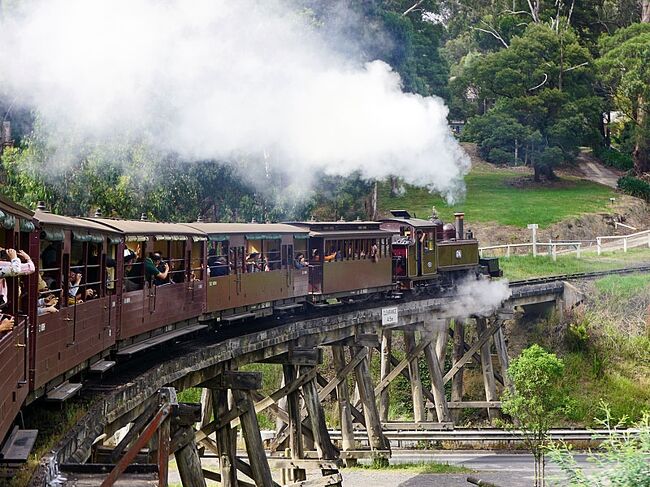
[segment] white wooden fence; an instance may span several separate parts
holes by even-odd
[[[650,230],[643,231],[621,236],[601,236],[593,240],[567,241],[550,241],[547,243],[540,242],[530,243],[517,243],[479,247],[479,254],[482,258],[486,252],[494,255],[493,251],[507,258],[514,254],[523,254],[517,250],[531,249],[523,253],[526,255],[532,253],[533,256],[537,256],[539,247],[547,249],[545,254],[552,257],[553,262],[557,260],[557,255],[562,254],[575,252],[577,258],[580,258],[583,251],[595,247],[598,255],[603,251],[610,251],[623,250],[625,253],[630,248],[638,247],[647,245],[650,249]]]

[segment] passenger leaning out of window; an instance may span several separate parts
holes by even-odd
[[[92,289],[88,288],[82,291],[81,289],[82,277],[82,273],[75,273],[74,270],[70,270],[69,275],[68,303],[70,305],[80,304],[95,297],[95,293]]]
[[[144,262],[146,279],[150,284],[152,283],[158,285],[164,284],[168,282],[168,276],[170,268],[167,262],[162,263],[162,256],[156,252],[147,257]]]
[[[22,250],[17,251],[13,249],[4,249],[0,248],[0,308],[6,307],[8,293],[5,278],[28,275],[34,272],[35,268],[30,256]],[[0,320],[0,332],[7,332],[12,330],[14,325],[14,317],[8,314],[3,314]]]

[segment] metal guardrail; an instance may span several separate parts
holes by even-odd
[[[443,441],[476,442],[484,441],[495,442],[521,441],[525,438],[524,433],[520,430],[490,429],[456,429],[452,430],[431,430],[427,431],[419,430],[384,430],[384,435],[391,441]],[[548,438],[554,441],[598,441],[610,437],[610,431],[606,430],[570,429],[554,429],[549,431]],[[623,429],[619,430],[613,430],[613,434],[618,436],[627,435],[635,435],[639,433],[639,429]],[[356,440],[361,441],[368,438],[365,430],[356,430],[354,434]],[[334,440],[338,440],[342,438],[340,430],[329,430],[330,437]]]

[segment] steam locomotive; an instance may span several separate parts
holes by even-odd
[[[146,349],[211,327],[240,324],[244,331],[246,320],[280,313],[307,312],[311,308],[390,294],[397,298],[405,292],[437,289],[461,275],[499,274],[494,262],[480,262],[477,241],[463,232],[463,214],[456,214],[456,225],[414,218],[403,210],[382,221],[294,222],[289,224],[195,223],[168,223],[101,218],[77,218],[55,215],[41,206],[34,212],[0,197],[0,248],[24,249],[33,259],[37,272],[19,277],[7,277],[2,314],[14,317],[14,329],[0,334],[0,440],[6,440],[0,450],[0,465],[22,460],[12,457],[12,445],[33,441],[34,433],[12,427],[22,406],[36,400],[65,401],[83,386],[78,379],[84,374],[105,373],[120,359],[126,359]],[[151,272],[152,256],[159,256],[158,267]]]

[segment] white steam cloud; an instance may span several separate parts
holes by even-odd
[[[0,26],[0,41],[4,54],[0,69],[0,87],[19,103],[36,109],[54,138],[100,144],[106,141],[146,140],[157,150],[173,152],[186,159],[271,160],[297,181],[306,181],[317,169],[333,175],[347,175],[358,170],[365,179],[382,179],[392,174],[402,176],[407,183],[428,187],[452,199],[463,190],[462,176],[469,170],[469,159],[451,135],[446,122],[447,110],[442,99],[402,93],[399,76],[386,64],[378,60],[360,66],[329,47],[308,15],[297,14],[282,3],[270,0],[50,0],[24,2],[22,11],[6,17]]]
[[[485,317],[490,315],[500,307],[502,303],[511,296],[511,292],[508,281],[503,279],[499,280],[467,278],[458,282],[458,289],[455,294],[450,313],[455,316],[462,317],[467,317],[473,315]]]

